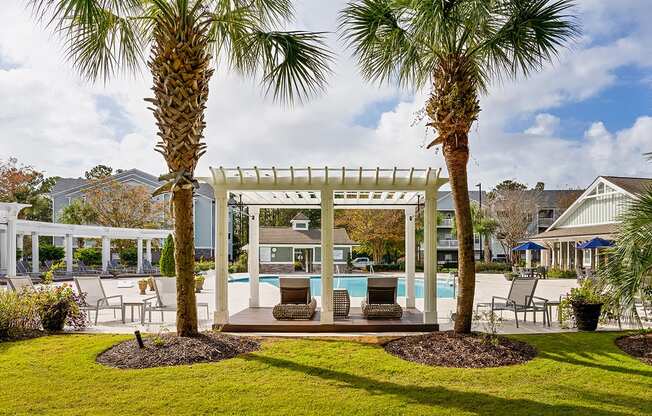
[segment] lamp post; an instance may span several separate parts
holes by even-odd
[[[475,186],[479,188],[479,215],[483,214],[482,213],[482,188],[481,183],[479,183]],[[479,234],[480,257],[480,261],[483,261],[484,257],[482,241],[482,234]]]

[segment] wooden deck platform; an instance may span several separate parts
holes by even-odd
[[[438,324],[423,324],[423,313],[415,309],[404,309],[402,319],[363,319],[360,308],[351,308],[349,318],[338,318],[331,324],[321,324],[318,310],[312,320],[277,321],[272,315],[272,308],[248,308],[231,316],[228,323],[221,330],[225,332],[258,332],[281,333],[322,333],[379,332],[426,332],[437,331],[439,328]]]

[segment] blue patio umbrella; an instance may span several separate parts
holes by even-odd
[[[583,243],[577,245],[578,250],[579,249],[594,249],[598,248],[609,247],[613,245],[614,243],[613,241],[604,239],[597,237]]]
[[[512,248],[514,249],[511,250],[515,251],[519,251],[538,250],[543,250],[546,248],[536,243],[529,241]]]

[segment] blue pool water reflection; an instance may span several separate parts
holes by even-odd
[[[334,288],[342,288],[347,289],[351,297],[365,297],[367,288],[367,276],[338,276],[333,279]],[[446,280],[437,280],[437,298],[454,298],[454,286]],[[321,296],[321,281],[320,276],[310,276],[311,288],[311,292],[313,296]],[[418,277],[415,281],[415,294],[416,298],[424,298],[424,280]],[[279,276],[261,276],[259,281],[268,283],[278,287],[279,285]],[[405,278],[399,278],[398,283],[398,296],[405,296]],[[246,276],[241,275],[230,278],[230,282],[244,283],[248,283],[250,277]]]

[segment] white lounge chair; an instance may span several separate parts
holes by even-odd
[[[161,312],[161,321],[164,322],[164,316],[163,312],[168,311],[177,311],[176,277],[156,277],[154,280],[154,285],[156,296],[150,298],[144,299],[144,312],[148,312],[149,312],[149,322],[151,323],[152,311]],[[197,307],[206,308],[207,319],[210,319],[208,303],[204,302],[198,302]],[[142,322],[144,325],[145,319],[145,313],[142,313]]]
[[[75,277],[74,279],[78,292],[84,295],[85,304],[81,308],[88,311],[96,311],[95,322],[97,326],[98,316],[100,310],[113,310],[115,315],[115,310],[120,310],[123,324],[125,321],[125,309],[123,303],[123,295],[106,296],[102,282],[99,276],[93,276],[89,277]]]
[[[9,286],[12,290],[16,292],[20,292],[26,290],[34,290],[33,283],[31,277],[27,276],[17,276],[13,277],[4,277],[8,282]]]

